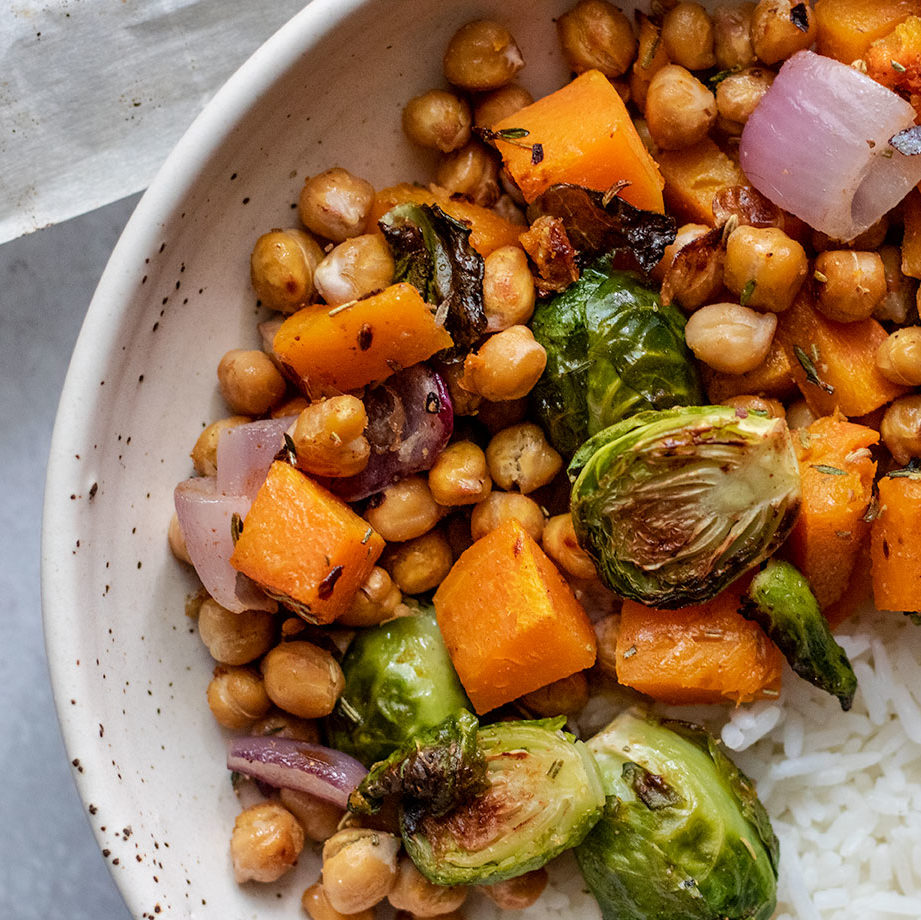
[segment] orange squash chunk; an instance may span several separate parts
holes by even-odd
[[[872,599],[872,583],[870,541],[866,540],[861,547],[854,565],[846,589],[839,599],[822,611],[831,628],[836,629],[843,623],[858,612],[861,607]]]
[[[741,703],[778,695],[783,656],[757,625],[737,613],[748,579],[741,579],[707,603],[674,610],[658,610],[627,599],[623,605],[615,652],[615,664],[618,681],[659,701],[671,704],[698,704],[731,701]]]
[[[512,142],[497,139],[496,144],[508,169],[527,201],[532,201],[553,184],[570,183],[605,192],[619,182],[630,182],[619,195],[637,208],[663,212],[662,179],[654,161],[637,133],[623,100],[607,78],[597,70],[590,70],[577,77],[567,85],[492,126],[494,131],[527,130],[527,136]],[[535,164],[531,148],[535,144],[541,144],[543,158]]]
[[[453,343],[450,334],[435,321],[433,310],[411,284],[399,283],[369,297],[338,308],[317,304],[306,307],[287,318],[276,334],[273,345],[276,355],[291,373],[304,381],[312,396],[354,390],[374,381],[383,380],[396,371],[424,360]]]
[[[902,244],[902,256],[901,269],[904,274],[914,278],[921,278],[921,192],[916,188],[904,199],[902,211],[904,224],[904,234]]]
[[[421,186],[404,183],[377,192],[367,226],[369,232],[380,232],[377,223],[382,216],[397,205],[407,203],[437,205],[450,216],[469,225],[471,229],[470,246],[484,257],[499,247],[518,244],[518,237],[524,228],[508,221],[494,211],[477,205],[460,198],[452,198],[445,190],[434,187],[425,188]]]
[[[778,333],[790,351],[790,362],[795,380],[815,416],[831,416],[838,410],[847,417],[864,416],[908,391],[904,388],[888,381],[878,370],[875,357],[880,344],[888,337],[880,323],[871,318],[849,323],[839,323],[828,319],[813,307],[808,294],[801,291],[793,305],[779,317]],[[795,347],[800,348],[815,369],[822,385],[810,381],[800,359],[796,357]]]
[[[872,575],[874,601],[877,609],[921,613],[921,499],[921,475],[885,477],[878,482],[880,512],[872,524],[871,539]]]
[[[912,14],[886,36],[874,42],[867,50],[865,57],[868,76],[890,89],[909,96],[921,93],[921,17]],[[921,14],[921,3],[916,11]],[[918,109],[918,102],[913,101],[914,106]]]
[[[348,608],[355,594],[365,581],[384,547],[383,539],[344,503],[287,463],[277,461],[272,464],[265,482],[255,497],[230,560],[235,569],[251,578],[272,596],[295,609],[310,622],[325,624],[333,621]]]
[[[814,9],[817,26],[817,51],[847,64],[862,58],[871,44],[887,35],[897,25],[905,20],[911,13],[918,13],[918,0],[817,0]]]
[[[807,428],[795,433],[793,439],[800,465],[802,500],[800,513],[786,546],[792,562],[807,578],[820,605],[824,609],[839,600],[847,590],[855,564],[868,538],[870,525],[864,520],[871,500],[876,464],[868,449],[879,442],[879,433],[870,428],[846,421],[841,416],[819,418]]]
[[[768,354],[764,362],[753,370],[743,374],[729,374],[716,371],[701,363],[700,368],[709,400],[716,405],[731,397],[743,395],[758,395],[784,400],[798,392],[788,351],[783,345],[776,333]]]
[[[592,665],[596,654],[595,634],[587,615],[556,568],[519,522],[510,519],[475,543],[461,555],[434,595],[437,619],[454,667],[477,713],[481,714]]]
[[[719,191],[732,186],[747,185],[747,181],[740,167],[716,145],[713,140],[706,138],[695,145],[681,150],[671,151],[661,151],[658,155],[658,164],[665,181],[664,195],[670,211],[682,221],[716,225],[712,207],[713,198]]]

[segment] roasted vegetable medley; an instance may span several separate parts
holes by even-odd
[[[292,870],[307,840],[322,844],[322,877],[305,881],[302,905],[313,920],[369,919],[384,901],[411,917],[454,916],[475,890],[505,909],[529,908],[547,885],[547,863],[570,849],[606,920],[769,920],[775,909],[780,848],[754,786],[703,727],[662,717],[656,704],[745,704],[779,696],[783,665],[851,709],[858,679],[833,630],[866,602],[921,622],[921,192],[921,7],[904,0],[765,0],[709,6],[671,0],[630,17],[604,0],[581,0],[555,22],[572,81],[536,101],[527,90],[526,58],[501,22],[470,21],[450,38],[443,59],[444,84],[407,101],[402,120],[407,143],[432,150],[436,173],[381,190],[339,165],[305,179],[295,228],[269,229],[253,243],[250,277],[264,314],[260,348],[232,350],[219,359],[216,377],[230,413],[203,429],[191,452],[196,475],[177,486],[169,546],[203,583],[188,605],[216,667],[206,695],[215,720],[234,735],[227,761],[243,804],[230,838],[237,882],[273,882]],[[607,727],[592,735],[580,714],[598,699],[615,700]]]

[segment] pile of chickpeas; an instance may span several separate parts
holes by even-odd
[[[485,339],[466,358],[438,365],[452,394],[456,433],[427,473],[411,475],[355,507],[389,545],[345,614],[322,630],[285,611],[232,613],[207,596],[196,603],[199,635],[216,664],[206,695],[216,722],[234,732],[322,742],[321,719],[331,713],[345,684],[338,660],[354,632],[412,612],[404,599],[435,590],[465,547],[511,518],[519,521],[580,591],[601,592],[593,564],[578,544],[564,499],[563,459],[527,415],[527,396],[545,369],[547,355],[527,326],[536,304],[535,282],[527,256],[519,246],[503,246],[485,257],[483,292],[487,323]],[[815,25],[807,5],[805,31],[792,23],[790,0],[727,3],[711,14],[695,2],[676,2],[658,19],[633,22],[605,0],[582,0],[556,22],[562,49],[574,73],[599,68],[634,108],[637,128],[652,152],[685,149],[711,135],[730,152],[750,114],[774,77],[773,67],[814,41]],[[902,274],[899,248],[885,243],[893,219],[889,217],[846,247],[788,221],[775,227],[727,226],[713,260],[674,284],[674,299],[689,315],[685,336],[696,357],[716,371],[737,376],[758,366],[769,352],[779,312],[790,307],[802,283],[817,284],[819,310],[840,323],[874,316],[898,327],[879,350],[878,368],[890,381],[921,387],[921,328],[917,323],[916,283]],[[274,882],[294,866],[307,841],[322,845],[322,877],[304,891],[302,904],[313,920],[372,919],[375,906],[385,900],[410,917],[458,917],[468,889],[432,885],[402,851],[393,815],[361,820],[307,793],[285,790],[240,812],[231,837],[231,855],[237,881]],[[513,81],[525,62],[513,36],[499,22],[479,21],[464,25],[451,39],[444,56],[445,88],[435,88],[406,102],[402,124],[409,141],[437,153],[433,183],[526,227],[521,196],[492,147],[474,135],[533,101],[527,90]],[[340,306],[390,285],[395,265],[387,244],[368,222],[376,192],[368,182],[338,166],[306,179],[299,201],[300,226],[263,233],[251,253],[251,282],[262,304],[282,317],[314,302]],[[231,414],[205,428],[190,452],[198,475],[215,475],[220,433],[256,418],[298,416],[289,431],[300,470],[319,477],[351,476],[364,470],[371,452],[362,393],[340,394],[310,401],[290,386],[273,359],[271,321],[263,350],[230,350],[218,363],[218,384]],[[882,438],[898,464],[921,455],[921,396],[913,394],[892,402],[881,421]],[[584,671],[523,697],[520,704],[536,716],[577,713],[588,701],[589,682]],[[543,869],[481,890],[503,909],[532,905],[548,881]],[[808,425],[813,416],[802,399],[784,407],[777,399],[742,393],[726,402],[786,417],[792,428]],[[617,616],[608,614],[597,622],[599,672],[613,677]],[[712,228],[684,224],[653,276],[664,279],[682,248]],[[177,558],[190,562],[176,517],[169,527],[169,544]],[[725,71],[714,92],[701,71]]]

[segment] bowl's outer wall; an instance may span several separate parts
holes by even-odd
[[[223,764],[225,739],[208,712],[204,693],[213,666],[183,605],[198,582],[169,555],[166,538],[174,484],[192,474],[188,453],[202,427],[228,413],[216,391],[216,362],[229,347],[257,346],[255,299],[248,280],[248,256],[256,236],[272,227],[296,225],[294,203],[306,175],[339,164],[381,186],[399,181],[431,179],[434,161],[410,149],[400,130],[400,112],[408,97],[443,82],[439,65],[446,40],[465,21],[490,15],[510,25],[527,59],[519,80],[538,96],[564,83],[568,75],[558,53],[553,17],[570,5],[557,0],[441,3],[434,0],[314,0],[231,79],[182,140],[139,205],[110,261],[88,313],[66,381],[52,443],[45,499],[42,584],[47,648],[60,720],[80,791],[103,853],[135,917],[232,918],[298,916],[297,898],[317,874],[313,855],[280,885],[237,887],[232,879],[227,843],[238,805]]]

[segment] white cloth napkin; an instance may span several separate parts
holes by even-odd
[[[172,147],[219,86],[265,40],[306,4],[307,0],[53,0],[20,0],[0,4],[0,243],[114,201],[146,187]]]

